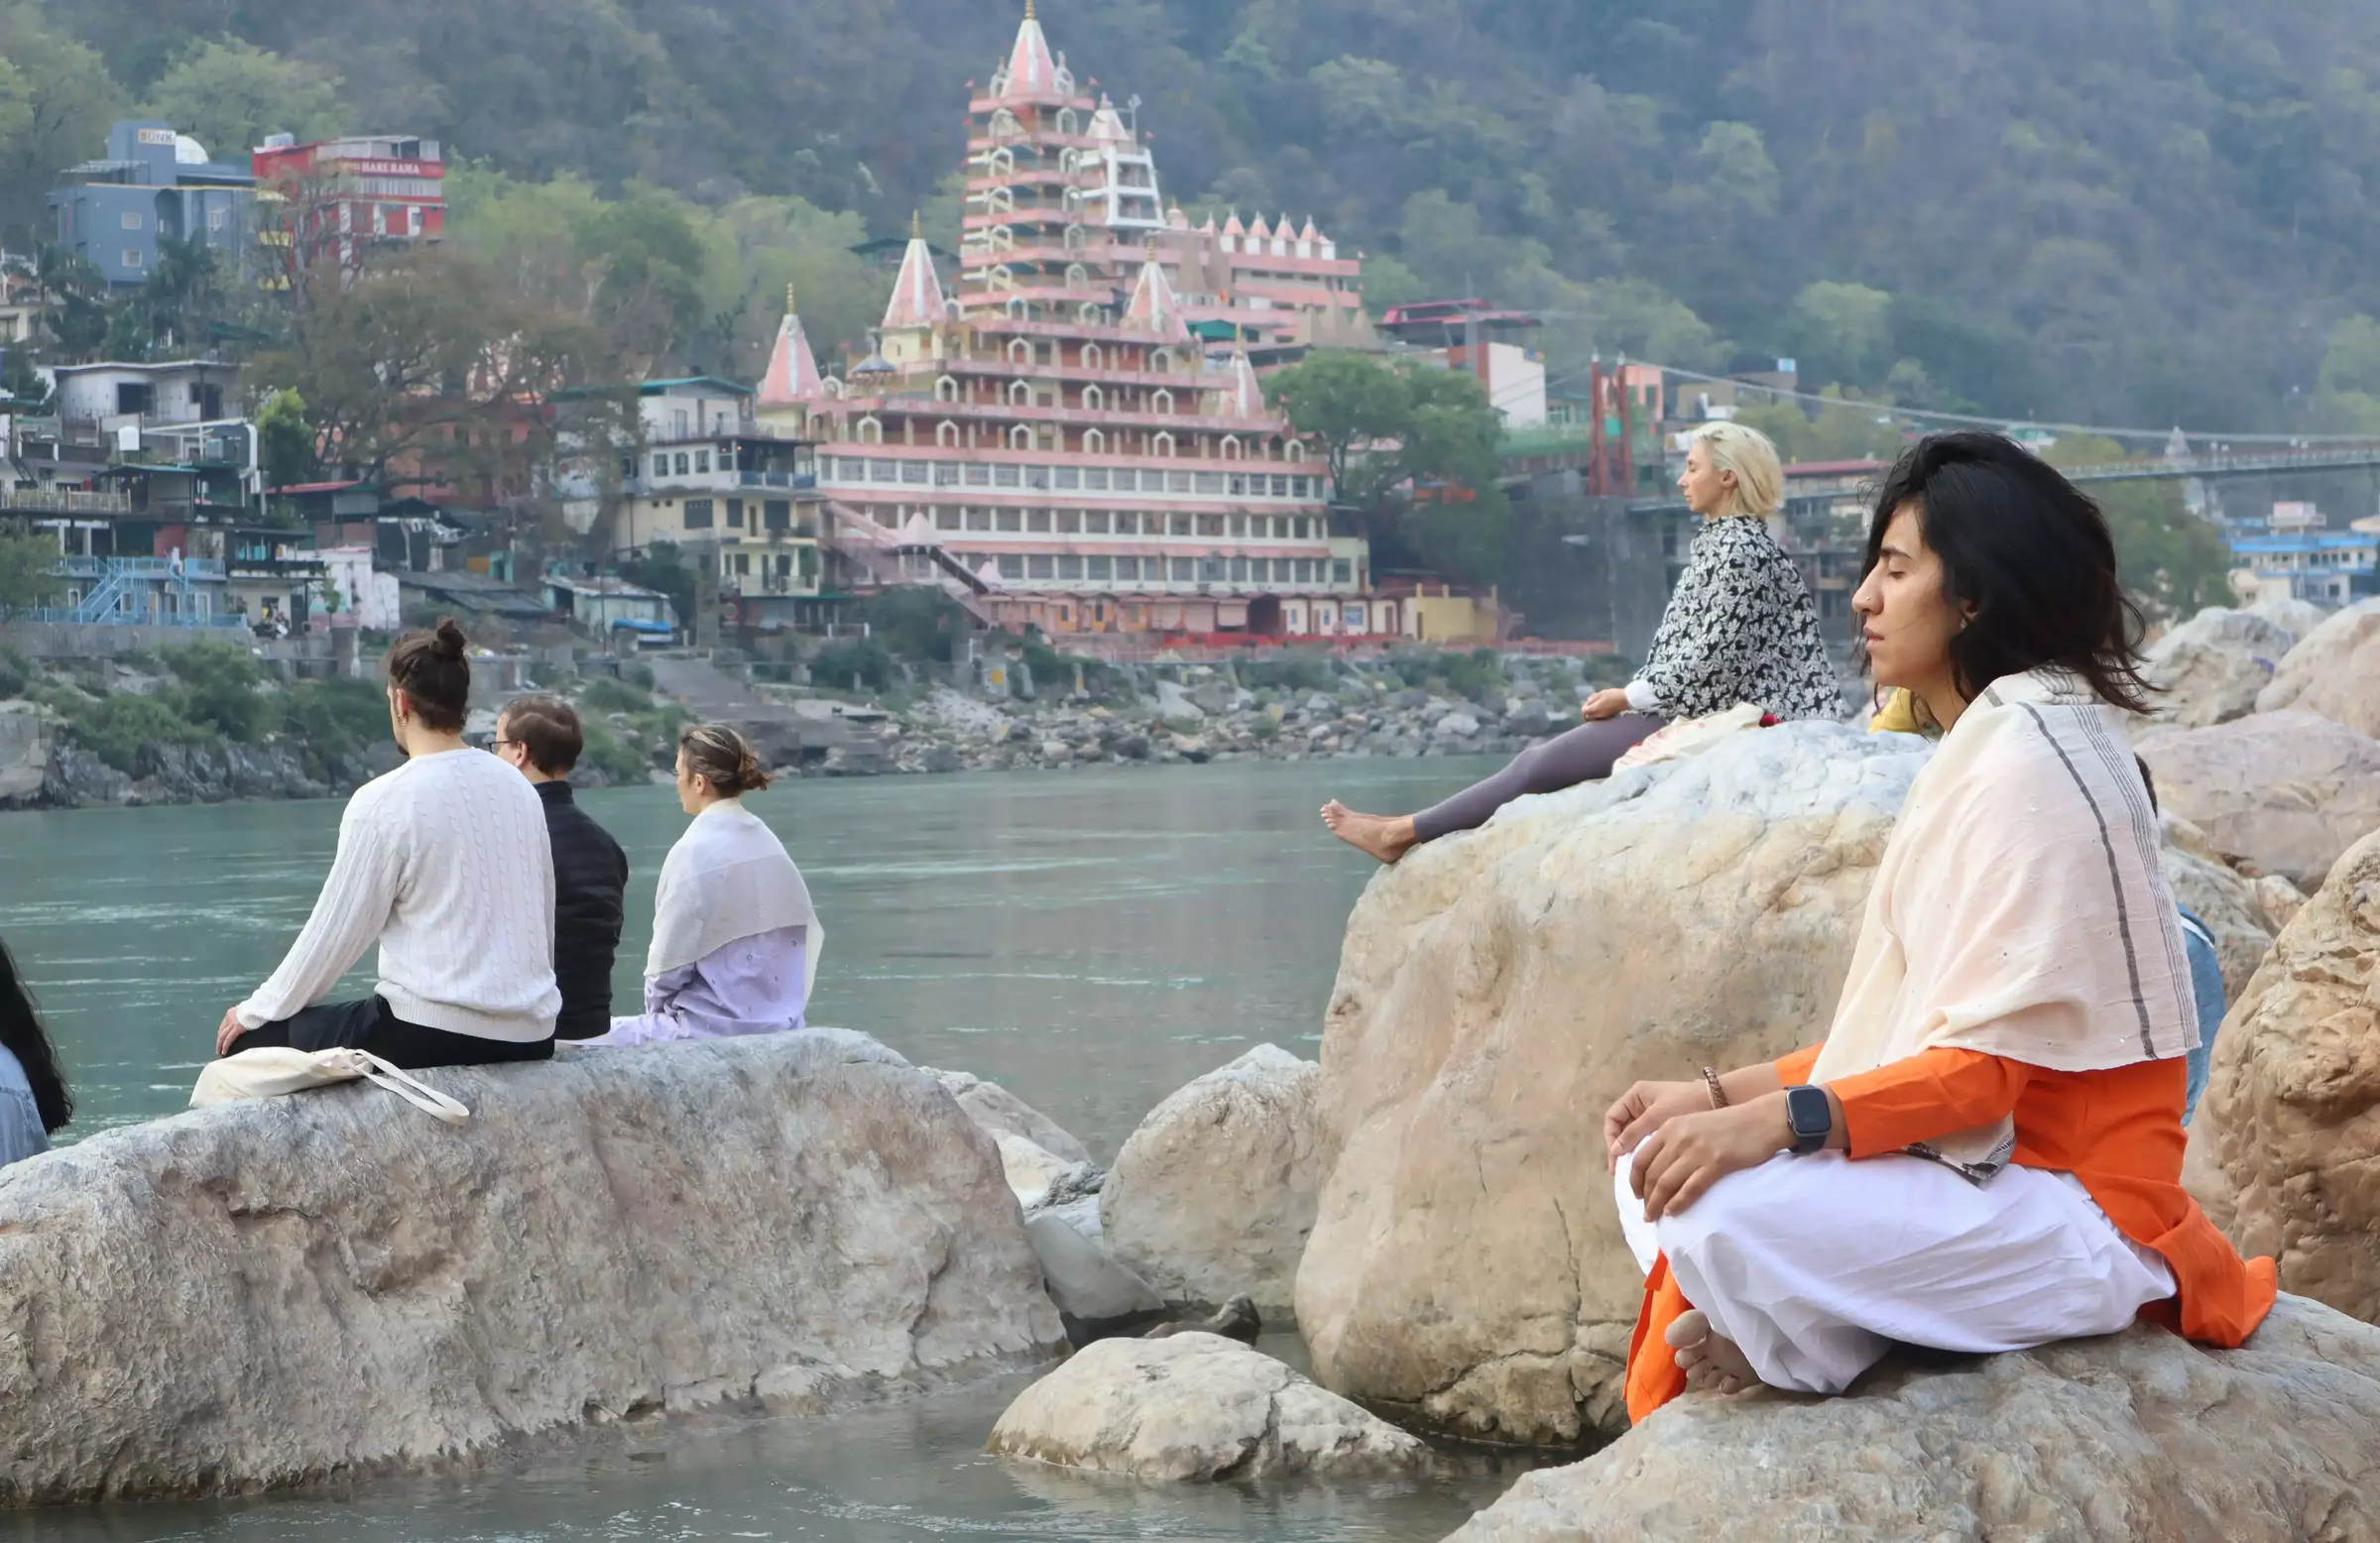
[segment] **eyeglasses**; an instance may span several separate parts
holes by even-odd
[[[492,748],[496,750],[501,751],[509,747],[520,746],[523,742],[498,737],[491,742]]]

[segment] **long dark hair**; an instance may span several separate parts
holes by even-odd
[[[1878,490],[1867,539],[1863,575],[1875,569],[1891,519],[1906,504],[1917,508],[1923,540],[1944,564],[1946,600],[1972,608],[1971,619],[1948,646],[1956,686],[1970,701],[1995,679],[2045,666],[2059,666],[2081,677],[2104,700],[2136,712],[2146,712],[2152,687],[2139,673],[2143,613],[2119,586],[2112,535],[2099,506],[2040,458],[2001,434],[1961,430],[1928,435],[1901,453]]]
[[[23,1068],[46,1132],[55,1132],[68,1124],[74,1108],[51,1042],[41,1022],[35,1003],[4,943],[0,943],[0,1044],[15,1056]]]
[[[452,617],[441,617],[433,630],[406,632],[390,647],[386,662],[388,682],[407,694],[415,712],[427,729],[454,733],[464,727],[470,691],[470,670],[466,638]]]

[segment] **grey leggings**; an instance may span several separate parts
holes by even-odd
[[[1612,718],[1585,724],[1524,750],[1503,770],[1437,804],[1412,816],[1417,843],[1431,841],[1452,832],[1478,828],[1504,804],[1521,795],[1547,793],[1609,775],[1615,761],[1630,748],[1663,727],[1667,720],[1659,716],[1624,712]]]

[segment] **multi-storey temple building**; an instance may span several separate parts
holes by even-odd
[[[1397,602],[1372,598],[1367,542],[1333,522],[1322,468],[1263,395],[1249,346],[1360,340],[1367,333],[1357,265],[1310,224],[1191,224],[1162,201],[1152,157],[1118,107],[1083,90],[1027,6],[1011,55],[971,103],[962,252],[951,289],[913,231],[875,347],[834,378],[823,374],[790,305],[757,401],[762,422],[815,443],[824,546],[855,584],[937,581],[989,622],[1056,634],[1144,633],[1363,636],[1397,632]]]

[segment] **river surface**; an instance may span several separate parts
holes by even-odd
[[[804,868],[827,935],[810,1021],[867,1029],[917,1063],[968,1071],[1001,1083],[1071,1128],[1104,1162],[1161,1096],[1262,1041],[1314,1056],[1346,917],[1372,865],[1323,832],[1315,811],[1333,793],[1358,807],[1399,811],[1430,802],[1489,770],[1482,761],[1422,761],[1223,766],[783,782],[750,800]],[[992,1460],[980,1448],[999,1412],[1027,1378],[1006,1378],[826,1418],[673,1423],[487,1469],[256,1502],[123,1506],[0,1516],[0,1537],[44,1540],[531,1540],[792,1539],[887,1543],[939,1539],[1420,1543],[1441,1538],[1519,1471],[1476,1460],[1469,1479],[1435,1485],[1152,1487]],[[0,815],[0,931],[39,991],[78,1099],[75,1135],[180,1110],[223,1010],[269,974],[307,913],[335,843],[339,802]],[[659,862],[685,822],[668,787],[601,789],[580,800],[625,846],[633,868],[614,1006],[637,1001]],[[1293,1335],[1266,1347],[1300,1362]]]

